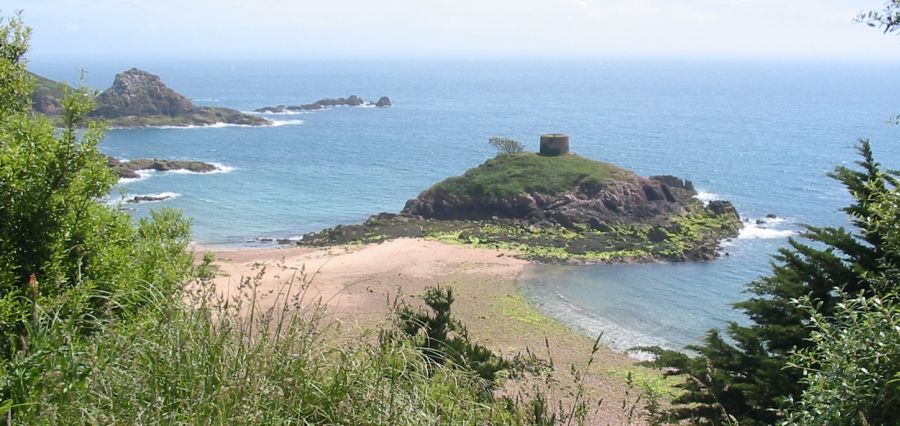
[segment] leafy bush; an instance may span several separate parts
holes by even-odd
[[[840,303],[832,316],[826,316],[806,297],[797,304],[810,313],[812,329],[810,337],[811,347],[796,352],[788,360],[789,367],[802,371],[802,381],[806,388],[801,398],[788,412],[786,424],[871,425],[890,424],[900,417],[900,306],[895,293],[884,298],[842,295],[846,302]]]
[[[0,195],[0,400],[18,408],[23,404],[39,404],[33,397],[41,392],[47,375],[59,370],[50,361],[73,342],[104,329],[104,321],[140,315],[145,305],[154,303],[158,294],[173,294],[188,277],[192,259],[185,249],[189,240],[189,225],[177,211],[158,211],[135,224],[127,214],[104,202],[116,179],[107,168],[97,145],[105,134],[101,125],[83,120],[92,105],[92,93],[82,88],[67,94],[58,129],[45,118],[31,116],[30,105],[33,80],[24,68],[29,32],[18,16],[0,23]],[[77,369],[64,376],[69,386],[76,386],[91,371]],[[73,366],[82,362],[69,359]]]
[[[524,148],[523,144],[515,140],[507,138],[501,137],[491,137],[488,142],[498,150],[498,155],[512,154],[517,153],[523,152]]]

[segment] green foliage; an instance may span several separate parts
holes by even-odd
[[[517,154],[502,155],[489,160],[483,164],[466,172],[463,176],[450,178],[434,186],[431,190],[445,192],[463,199],[480,197],[484,195],[503,196],[513,196],[530,192],[536,192],[549,195],[560,194],[577,188],[579,184],[598,184],[609,179],[625,179],[633,174],[611,164],[591,160],[572,154],[553,157],[545,157],[532,153],[515,153]]]
[[[466,328],[462,323],[451,317],[451,307],[454,301],[452,288],[428,287],[422,299],[430,312],[404,305],[397,312],[397,326],[403,333],[399,336],[387,334],[382,338],[386,344],[392,341],[404,341],[410,338],[414,338],[427,361],[433,365],[460,368],[475,374],[491,386],[495,385],[498,373],[511,367],[509,363],[483,346],[470,341]]]
[[[801,370],[788,368],[788,359],[794,351],[805,351],[816,343],[810,340],[810,312],[796,304],[796,300],[806,297],[815,302],[820,315],[830,319],[844,297],[833,289],[866,297],[874,297],[896,286],[897,281],[881,279],[895,273],[900,260],[897,242],[884,238],[896,234],[898,182],[892,174],[884,171],[874,160],[869,143],[863,140],[859,142],[860,170],[840,167],[831,175],[847,188],[854,200],[852,205],[844,209],[856,229],[852,232],[842,228],[807,226],[805,236],[811,244],[791,239],[789,248],[779,250],[771,275],[750,283],[748,288],[751,298],[735,305],[753,321],[748,327],[732,323],[727,330],[728,340],[715,331],[710,332],[702,345],[687,347],[699,355],[693,356],[654,349],[659,358],[653,364],[670,368],[672,374],[685,374],[689,378],[680,387],[686,392],[676,399],[672,412],[676,417],[715,424],[727,424],[733,419],[743,425],[772,424],[782,417],[781,411],[787,400],[800,398],[806,387]]]
[[[106,166],[106,157],[99,152],[98,145],[104,134],[102,127],[83,119],[92,107],[92,93],[82,88],[67,93],[63,101],[64,110],[57,129],[46,119],[32,116],[30,110],[32,79],[24,67],[23,55],[27,49],[29,32],[18,16],[0,25],[0,122],[0,370],[5,370],[4,364],[14,356],[39,357],[36,347],[46,330],[62,325],[86,336],[96,330],[93,320],[136,314],[147,302],[147,288],[173,292],[186,277],[192,259],[184,250],[189,240],[189,226],[177,212],[167,211],[155,213],[135,226],[128,215],[102,202],[116,181]],[[0,402],[11,397],[16,404],[23,402],[31,382],[21,379],[16,392],[12,387],[0,387]]]
[[[881,298],[876,296],[863,296],[856,298],[846,294],[840,296],[847,301],[838,304],[832,316],[824,316],[808,297],[797,303],[810,314],[812,329],[810,340],[812,346],[798,351],[788,359],[789,366],[802,372],[802,382],[806,388],[800,400],[788,410],[785,424],[872,425],[888,425],[900,418],[900,307],[896,293]]]
[[[501,137],[493,137],[489,139],[489,143],[498,150],[498,155],[512,154],[524,152],[524,147],[522,143],[512,139]]]

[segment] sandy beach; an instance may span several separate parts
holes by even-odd
[[[217,290],[226,296],[235,293],[243,277],[256,277],[264,267],[266,272],[257,280],[262,308],[272,305],[278,292],[291,279],[309,281],[309,286],[304,299],[307,303],[318,300],[325,306],[330,320],[337,321],[343,330],[366,330],[387,319],[390,307],[397,296],[415,304],[427,286],[452,286],[456,299],[452,313],[468,326],[471,337],[495,351],[510,356],[529,350],[553,361],[559,367],[559,375],[567,375],[570,363],[582,367],[590,356],[593,339],[575,332],[556,320],[544,316],[531,307],[517,289],[516,280],[529,263],[503,251],[447,244],[423,239],[398,239],[378,244],[320,248],[297,247],[214,251],[219,272],[215,282]],[[621,408],[623,396],[628,388],[626,381],[629,371],[638,384],[646,382],[652,386],[660,386],[658,375],[637,365],[625,355],[602,347],[597,354],[586,383],[590,394],[605,401],[596,420],[602,423],[622,424],[627,420]],[[196,247],[198,255],[207,249]],[[632,389],[632,398],[640,390]]]

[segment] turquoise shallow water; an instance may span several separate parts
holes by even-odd
[[[80,63],[33,61],[31,69],[55,79],[72,80],[83,67],[92,87],[108,87],[115,73],[135,65],[161,75],[164,81],[199,104],[231,107],[243,110],[284,103],[307,103],[322,98],[356,94],[372,100],[386,94],[395,102],[393,108],[341,108],[304,114],[272,116],[279,126],[263,128],[223,127],[210,128],[111,130],[101,148],[114,157],[190,159],[220,163],[227,172],[207,175],[163,173],[119,185],[133,195],[169,192],[179,196],[168,201],[135,206],[137,217],[160,205],[180,208],[193,219],[195,240],[205,244],[250,245],[262,237],[292,237],[342,223],[357,222],[376,212],[401,210],[405,201],[438,180],[460,173],[494,155],[486,140],[495,135],[517,138],[534,150],[540,133],[565,132],[571,135],[573,150],[586,157],[610,161],[644,174],[672,174],[692,179],[705,196],[731,199],[743,215],[754,220],[772,212],[785,220],[747,229],[725,248],[731,256],[709,263],[572,267],[536,266],[521,279],[525,292],[542,309],[593,335],[604,331],[606,342],[618,348],[650,343],[676,347],[699,340],[707,328],[742,319],[728,307],[740,298],[743,284],[768,270],[769,257],[801,223],[841,225],[846,222],[838,211],[849,199],[838,185],[824,177],[833,166],[855,160],[851,146],[858,137],[870,137],[881,162],[900,168],[899,129],[885,124],[886,118],[900,111],[887,82],[900,65],[802,62],[506,61],[369,60],[223,61],[112,60]]]

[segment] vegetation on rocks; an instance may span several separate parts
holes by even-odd
[[[534,192],[550,195],[563,194],[579,184],[598,184],[609,179],[621,179],[632,173],[608,163],[597,162],[573,154],[555,157],[543,157],[533,153],[518,152],[495,157],[478,167],[469,170],[462,176],[448,179],[435,185],[431,190],[435,192],[443,192],[460,198],[484,196],[488,195],[502,197]]]

